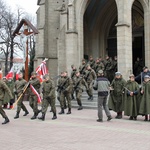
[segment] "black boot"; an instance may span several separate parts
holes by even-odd
[[[33,113],[35,114],[31,117],[31,121],[32,120],[36,119],[37,115],[37,113]]]
[[[64,114],[65,113],[63,108],[60,109],[62,110],[58,113],[60,114]]]
[[[56,113],[53,113],[53,117],[52,120],[58,119],[57,118]]]
[[[43,121],[45,120],[45,112],[44,114],[43,112],[41,117],[39,117],[37,118]]]
[[[15,119],[19,118],[19,112],[17,112],[15,117],[13,118]]]
[[[111,116],[108,116],[107,121],[109,121],[113,118]]]
[[[80,106],[79,105],[78,110],[82,110],[83,108],[84,107]]]
[[[29,113],[30,112],[26,111],[25,112],[23,116],[27,116]]]
[[[10,121],[7,116],[2,124],[6,124],[10,122]]]
[[[68,112],[65,114],[71,114],[71,108],[68,108]]]

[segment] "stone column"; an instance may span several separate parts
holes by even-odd
[[[132,4],[133,0],[116,0],[118,12],[118,23],[116,24],[117,28],[117,47],[118,65],[118,71],[120,71],[125,79],[128,79],[129,74],[132,73],[132,31],[131,16],[131,12]]]
[[[77,39],[78,35],[76,29],[75,13],[75,10],[74,1],[70,0],[68,6],[68,31],[66,33],[66,69],[70,74],[71,70],[71,66],[73,63],[76,67],[77,66],[77,62],[80,62],[78,61],[79,57],[78,54],[79,56],[79,54],[77,46]]]
[[[149,67],[150,69],[150,26],[149,22],[150,14],[150,9],[148,5],[144,8],[144,26],[145,40],[145,65]]]

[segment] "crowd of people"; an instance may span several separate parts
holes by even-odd
[[[110,111],[111,110],[115,111],[117,114],[115,118],[120,119],[123,117],[123,112],[124,110],[124,115],[129,116],[129,120],[137,120],[137,116],[141,115],[145,116],[145,121],[150,120],[149,113],[150,115],[150,103],[149,99],[150,89],[150,72],[146,66],[145,66],[140,74],[135,77],[134,74],[131,74],[128,81],[125,80],[120,72],[117,72],[117,57],[115,56],[113,60],[108,56],[103,61],[101,57],[94,60],[92,56],[90,56],[88,61],[82,58],[82,62],[78,70],[75,65],[71,66],[72,70],[70,76],[69,76],[67,71],[61,72],[61,73],[56,85],[51,77],[47,73],[43,78],[42,85],[38,78],[36,72],[32,72],[29,82],[23,79],[23,73],[20,71],[18,80],[14,82],[12,78],[8,79],[4,78],[0,82],[0,112],[5,121],[1,124],[5,124],[9,122],[8,117],[3,109],[4,108],[8,108],[8,103],[11,110],[16,97],[17,101],[17,110],[14,119],[19,119],[20,111],[23,110],[25,114],[22,116],[28,116],[29,112],[23,102],[25,92],[28,93],[29,99],[29,104],[33,111],[33,115],[31,118],[32,120],[37,119],[44,121],[47,110],[50,105],[53,115],[52,120],[57,119],[57,113],[55,104],[56,98],[60,103],[60,109],[59,115],[65,114],[65,109],[67,109],[66,115],[72,114],[71,107],[71,100],[74,99],[77,101],[78,106],[78,110],[82,110],[83,108],[81,97],[84,90],[86,90],[88,96],[88,100],[91,101],[93,100],[93,89],[98,91],[98,122],[103,122],[103,108],[108,118],[107,117],[107,121],[110,121],[112,118]],[[38,97],[36,93],[41,94],[42,92],[42,102],[41,109],[38,108]],[[141,88],[139,85],[136,81],[141,81]],[[40,117],[37,116],[41,113]]]

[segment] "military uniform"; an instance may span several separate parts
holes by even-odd
[[[84,59],[83,58],[82,63],[79,68],[79,71],[81,75],[84,75],[86,70],[86,64]]]
[[[71,94],[73,86],[73,83],[71,79],[67,76],[65,76],[62,82],[63,86],[63,90],[61,92],[60,96],[61,110],[59,114],[64,114],[64,102],[65,98],[66,98],[68,106],[68,110],[67,114],[71,114]]]
[[[139,109],[139,114],[144,115],[145,115],[145,120],[143,121],[148,121],[149,120],[150,122],[150,80],[146,82],[145,81],[143,83],[143,88],[142,86],[143,93],[142,94],[141,101]],[[150,76],[146,75],[144,78],[144,81],[145,80],[145,78],[150,78]],[[149,114],[149,119],[148,117]]]
[[[122,112],[124,109],[124,94],[123,94],[125,83],[126,85],[126,82],[122,77],[118,78],[120,79],[116,78],[112,81],[111,86],[113,89],[110,94],[108,105],[110,109],[115,110],[113,111],[117,112],[117,114],[116,118],[121,119],[122,117]]]
[[[71,78],[74,86],[75,83],[75,81],[77,70],[75,69],[73,69],[70,76],[71,76]],[[74,90],[72,90],[71,97],[71,99],[75,99],[74,96]]]
[[[27,81],[22,78],[19,78],[15,83],[15,92],[17,96],[18,99],[21,94],[22,94],[23,90],[23,89],[27,83]],[[19,118],[19,115],[22,108],[25,113],[23,116],[25,116],[30,113],[28,111],[27,109],[23,103],[23,99],[24,97],[23,95],[19,101],[18,100],[17,107],[17,112],[15,117],[13,118],[15,119]]]
[[[42,116],[38,118],[44,121],[45,119],[45,115],[47,111],[48,106],[50,105],[51,107],[51,109],[53,113],[53,118],[51,119],[55,120],[53,119],[57,119],[56,112],[55,99],[56,97],[55,92],[55,88],[54,83],[52,79],[51,79],[44,81],[42,85],[43,88],[42,89],[43,96],[42,107]]]
[[[124,109],[124,115],[129,116],[131,117],[128,119],[133,120],[133,119],[136,120],[137,118],[139,105],[138,107],[138,98],[139,86],[137,82],[136,81],[132,81],[128,80],[126,85],[125,88],[125,94]]]
[[[87,82],[88,88],[87,93],[89,96],[88,100],[93,100],[93,82],[96,78],[96,74],[94,70],[93,69],[89,69],[86,71],[85,80]],[[88,67],[88,66],[87,65],[87,67]]]
[[[12,109],[13,108],[13,104],[15,100],[14,87],[15,84],[13,80],[12,79],[7,81],[7,85],[9,88],[13,96],[13,100],[12,98],[9,103],[10,104],[9,109]]]
[[[1,79],[0,81],[0,114],[1,114],[4,119],[5,117],[5,121],[1,124],[5,124],[9,122],[9,120],[5,112],[2,107],[4,96],[6,92],[10,97],[12,100],[13,98],[13,97],[11,93],[11,92],[8,87],[5,83],[5,81],[4,83]]]
[[[31,88],[30,87],[28,88],[29,94],[29,104],[30,106],[33,110],[34,114],[32,118],[30,119],[36,119],[37,116],[40,111],[38,109],[38,99],[37,95],[36,95],[33,93]],[[36,78],[31,78],[29,82],[31,86],[32,85],[33,86],[35,90],[39,93],[40,87],[40,83],[39,79],[35,77]]]
[[[88,61],[88,63],[93,70],[95,66],[95,61],[92,59]]]
[[[77,76],[75,81],[74,88],[76,96],[76,99],[79,106],[78,110],[79,110],[83,109],[81,99],[82,94],[83,90],[83,84],[85,86],[88,91],[88,86],[84,78],[79,76]]]
[[[112,61],[109,57],[109,59],[106,59],[105,64],[104,75],[107,76],[108,80],[111,82],[112,82],[114,75],[112,73],[112,68],[113,66]]]
[[[96,74],[98,74],[98,72],[99,70],[103,70],[104,72],[104,64],[101,62],[96,62],[95,65],[94,69]]]

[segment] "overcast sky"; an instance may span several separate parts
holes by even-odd
[[[17,7],[18,6],[24,9],[25,11],[26,12],[35,16],[36,16],[36,12],[38,8],[37,1],[38,0],[4,0],[4,3],[5,1],[7,5],[11,7],[11,9],[15,11],[15,10]]]

